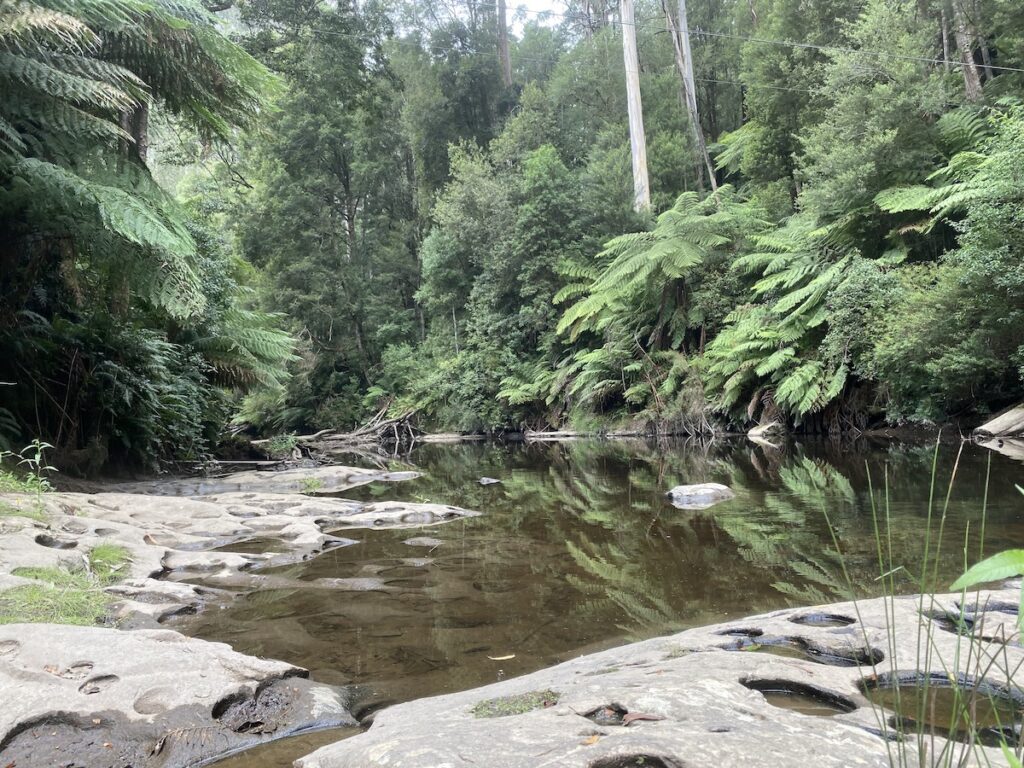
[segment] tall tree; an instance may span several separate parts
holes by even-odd
[[[662,0],[662,7],[664,11],[669,32],[672,37],[676,63],[682,82],[682,91],[688,114],[691,131],[698,156],[696,160],[696,171],[699,182],[703,184],[705,168],[712,191],[717,191],[717,183],[714,169],[708,152],[697,105],[692,52],[690,44],[686,0],[679,0],[678,9],[678,20],[673,19],[667,0]]]
[[[634,207],[638,212],[650,208],[650,187],[647,162],[647,152],[640,87],[639,66],[634,8],[632,0],[620,0],[620,23],[622,31],[631,153],[634,187]]]
[[[970,22],[963,6],[963,0],[950,0],[952,5],[952,15],[954,22],[954,34],[961,61],[961,69],[964,80],[966,101],[976,103],[981,100],[982,92],[980,75],[973,56],[973,42],[976,36],[973,32]]]
[[[506,0],[497,0],[497,26],[499,62],[501,67],[502,77],[503,82],[506,87],[510,87],[512,83],[512,74],[509,44],[507,17]]]

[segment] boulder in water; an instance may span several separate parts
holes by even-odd
[[[708,508],[720,502],[732,499],[736,496],[731,489],[724,485],[716,483],[702,483],[691,485],[682,485],[672,488],[667,494],[671,503],[676,507],[682,509],[703,509]]]

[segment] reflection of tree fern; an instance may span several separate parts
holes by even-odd
[[[826,512],[833,521],[842,518],[849,513],[855,500],[855,494],[849,480],[833,466],[798,455],[779,469],[780,490],[766,495],[762,504],[763,517],[756,519],[738,515],[720,519],[722,526],[738,544],[740,554],[747,562],[779,572],[780,577],[772,583],[776,590],[801,602],[826,602],[843,594],[841,569],[837,554],[822,546],[827,539]]]

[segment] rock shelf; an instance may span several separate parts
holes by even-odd
[[[889,603],[879,599],[799,610],[784,610],[650,640],[575,659],[529,675],[477,689],[410,702],[379,711],[367,733],[322,748],[295,763],[301,768],[368,768],[380,766],[465,768],[497,764],[507,768],[623,768],[637,765],[676,768],[746,768],[752,766],[889,766],[894,750],[903,750],[908,765],[920,762],[916,735],[900,732],[894,713],[873,706],[863,695],[876,676],[914,675],[924,661],[917,653],[917,627],[932,646],[931,670],[952,669],[957,658],[967,663],[966,643],[974,643],[975,663],[987,669],[986,684],[1012,691],[1014,684],[1001,671],[1018,669],[1024,658],[1008,607],[1017,604],[1019,588],[982,593],[967,606],[957,605],[958,594],[923,599],[902,596]],[[950,749],[959,765],[1004,764],[999,750],[928,737],[924,739],[931,754]],[[972,636],[957,635],[935,624],[928,610],[971,617]],[[748,652],[782,637],[805,652],[794,657]],[[514,704],[535,699],[537,706],[521,707]],[[1003,659],[989,668],[988,657]],[[849,659],[862,659],[861,665],[849,666]],[[502,701],[511,703],[502,717]],[[997,643],[991,635],[1006,632]]]
[[[115,583],[105,588],[112,601],[108,627],[8,623],[0,631],[0,766],[81,766],[85,768],[183,768],[306,729],[355,725],[347,689],[309,681],[307,671],[283,662],[258,659],[232,651],[227,645],[190,638],[159,626],[166,618],[232,599],[238,590],[301,585],[260,569],[314,557],[327,550],[358,543],[338,533],[371,528],[419,528],[477,516],[476,512],[443,505],[388,502],[368,503],[299,494],[301,488],[338,491],[377,480],[396,481],[417,476],[338,467],[279,472],[244,472],[222,478],[121,485],[113,492],[0,496],[7,512],[0,520],[0,589],[36,584],[35,575],[47,569],[78,571],[90,568],[90,552],[100,545],[116,545],[128,554]],[[300,587],[341,591],[385,588],[377,579],[323,579]],[[202,575],[203,585],[167,580]]]

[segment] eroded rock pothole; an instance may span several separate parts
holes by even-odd
[[[771,679],[747,679],[739,682],[748,689],[761,693],[769,704],[810,716],[828,717],[855,711],[858,707],[851,699],[834,692],[814,686],[789,680]]]
[[[939,673],[925,674],[917,671],[908,673],[885,673],[864,680],[859,686],[869,700],[891,713],[888,722],[895,729],[908,735],[922,731],[964,742],[977,742],[985,746],[997,747],[1004,742],[1016,743],[1024,720],[1024,691],[1018,688],[999,685],[965,675],[950,676]]]
[[[787,637],[741,636],[732,644],[722,647],[726,650],[761,653],[805,660],[818,664],[833,666],[849,667],[880,664],[884,659],[884,653],[879,649],[860,646],[831,646],[819,643],[803,637]]]

